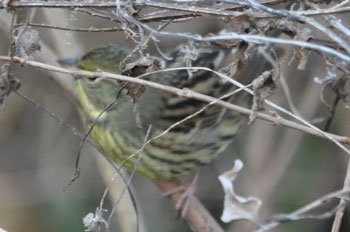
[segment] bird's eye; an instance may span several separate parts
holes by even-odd
[[[98,77],[88,77],[89,81],[95,81],[97,78]]]

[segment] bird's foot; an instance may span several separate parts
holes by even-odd
[[[189,183],[179,186],[164,193],[163,196],[166,196],[179,195],[175,207],[176,212],[177,216],[186,217],[189,205],[190,205],[191,200],[194,195],[198,179],[199,173],[199,171],[197,171],[192,179]]]

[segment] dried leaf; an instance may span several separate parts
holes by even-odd
[[[15,76],[10,73],[8,73],[9,71],[9,64],[5,64],[0,67],[0,105],[2,105],[6,99],[9,94],[13,91],[14,91],[18,90],[20,86],[20,82],[19,81]]]
[[[260,110],[264,109],[264,101],[267,97],[271,95],[276,86],[274,81],[273,78],[273,74],[271,70],[263,72],[258,78],[256,78],[253,82],[253,92],[254,96],[253,99],[252,112],[250,115],[248,124],[252,123],[255,119],[257,114]]]
[[[143,57],[133,62],[126,64],[123,73],[122,71],[122,75],[132,76],[133,77],[137,77],[148,72],[156,71],[161,69],[165,67],[164,61],[158,58],[154,57]],[[134,102],[136,102],[139,97],[145,92],[146,88],[143,86],[137,84],[129,83],[123,83],[124,87],[127,91],[127,95],[133,98]]]
[[[150,57],[145,56],[133,62],[126,64],[124,68],[123,66],[123,70],[122,74],[125,75],[136,77],[145,73],[159,70],[165,67],[165,62],[159,58],[155,57]]]
[[[308,59],[311,53],[311,50],[303,48],[299,48],[297,54],[298,56],[296,57],[300,63],[299,64],[297,67],[298,70],[305,70]],[[312,31],[308,28],[304,28],[300,30],[299,29],[297,34],[294,38],[297,40],[304,41],[310,41],[308,40],[312,39]]]
[[[199,53],[198,48],[197,50],[196,44],[192,41],[188,42],[190,43],[184,45],[180,47],[179,52],[179,54],[181,54],[183,58],[183,62],[185,63],[186,67],[192,67],[192,62],[198,59]],[[189,78],[192,78],[192,74],[197,71],[189,69],[187,70]]]
[[[29,29],[26,27],[22,26],[17,28],[16,28],[13,34],[14,34],[15,48],[15,52],[16,56],[20,57],[26,60],[32,60],[33,58],[31,55],[35,52],[40,50],[41,46],[40,45],[40,40],[39,33],[37,30]]]
[[[7,8],[9,3],[10,3],[11,0],[3,0],[1,5],[1,1],[0,3],[0,7],[2,4],[2,8],[3,7],[6,9]],[[1,232],[1,229],[0,231]]]
[[[94,213],[90,213],[86,215],[83,219],[83,221],[84,227],[88,227],[84,230],[87,231],[100,231],[102,225],[103,225],[107,228],[108,228],[108,224],[106,220],[103,217],[103,212],[108,211],[104,209],[97,208],[95,214]]]
[[[132,1],[128,1],[124,6],[125,10],[128,14],[129,15],[135,17],[136,17],[139,11],[135,9],[134,5],[133,5]]]
[[[219,176],[219,179],[223,187],[225,193],[224,208],[221,218],[223,222],[227,223],[233,220],[245,219],[251,221],[255,223],[257,222],[257,215],[261,204],[261,200],[257,198],[253,197],[247,197],[247,198],[240,196],[235,193],[233,183],[237,176],[239,172],[243,167],[243,164],[241,160],[235,160],[235,163],[233,169]]]

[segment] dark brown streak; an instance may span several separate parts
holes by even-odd
[[[330,109],[329,115],[324,128],[324,131],[328,132],[329,129],[334,118],[336,108],[338,104],[340,99],[341,99],[340,95],[336,95],[336,96],[332,105]]]

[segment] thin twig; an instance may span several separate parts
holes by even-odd
[[[343,208],[344,209],[339,209],[335,216],[333,223],[331,232],[338,232],[340,229],[341,224],[345,209]],[[350,187],[350,161],[348,158],[348,163],[346,175],[343,186],[343,190],[349,189]],[[339,205],[341,205],[345,203],[345,202],[342,198],[339,203]]]
[[[336,213],[333,223],[332,227],[331,232],[338,232],[340,229],[341,224],[344,213],[345,208],[340,208]],[[350,161],[348,158],[348,164],[346,176],[344,183],[344,185],[343,190],[348,189],[350,188]],[[340,199],[339,204],[340,205],[342,205],[346,202],[342,199]]]
[[[128,187],[129,186],[132,179],[135,174],[142,156],[140,155],[136,161],[135,164],[135,166],[127,181],[127,182],[120,194],[119,198],[113,207],[113,209],[112,209],[109,217],[107,221],[108,223],[109,224],[115,212],[118,205],[125,193]],[[144,142],[141,148],[142,150],[145,148],[147,139],[148,139],[149,135],[151,131],[152,126],[150,124],[149,126],[146,133],[144,140]],[[137,216],[137,220],[138,222],[138,218]],[[138,229],[138,226],[137,227]]]
[[[341,98],[340,95],[337,94],[335,97],[335,98],[332,105],[331,105],[329,110],[329,114],[327,118],[326,123],[324,127],[324,131],[329,131],[329,129],[332,123],[335,113],[336,108]]]
[[[141,51],[146,47],[147,47],[148,42],[152,39],[154,41],[152,32],[148,35],[134,47],[126,57],[120,62],[119,67],[122,67],[120,68],[124,69],[126,64],[133,56],[136,52],[141,50]],[[171,21],[167,21],[158,26],[157,31],[159,31],[163,29],[167,26],[168,26]]]
[[[144,146],[143,145],[140,149],[136,151],[132,154],[128,156],[128,158],[120,165],[122,166],[132,158],[140,153],[140,152],[145,148],[143,147],[149,144],[154,140],[155,140],[167,134],[168,132],[176,127],[181,124],[198,115],[212,105],[221,100],[229,97],[243,90],[248,86],[244,86],[243,88],[240,88],[233,91],[224,95],[219,98],[214,100],[197,111],[191,114],[179,121],[171,125],[161,133],[157,135],[146,141],[145,141]]]
[[[96,28],[92,27],[86,28],[79,28],[63,27],[47,24],[28,23],[27,25],[29,26],[45,28],[51,29],[62,30],[80,32],[113,32],[122,31],[124,30],[119,27],[101,28]],[[16,26],[24,26],[20,24]]]
[[[229,32],[223,35],[220,35],[204,37],[200,35],[191,33],[170,32],[164,31],[158,31],[154,29],[146,24],[142,23],[131,17],[125,12],[121,8],[120,4],[117,4],[118,13],[129,22],[151,32],[155,35],[161,36],[165,36],[178,37],[191,40],[205,42],[216,42],[219,40],[227,41],[225,40],[241,40],[252,43],[261,44],[272,43],[276,44],[293,45],[312,49],[330,54],[335,56],[349,63],[350,61],[350,56],[341,53],[331,48],[308,42],[294,40],[290,40],[277,38],[273,38],[265,36],[244,34],[238,34],[234,32]],[[230,1],[220,0],[220,2],[224,2],[231,3],[249,7],[254,7],[272,14],[280,15],[286,17],[290,17],[293,19],[298,20],[305,21],[319,29],[323,31],[331,38],[337,42],[342,46],[350,53],[350,46],[344,40],[328,29],[314,20],[285,10],[274,10],[270,8],[264,6],[252,0],[248,0],[252,3],[248,3],[240,1]],[[118,3],[121,1],[115,1]]]
[[[128,192],[129,195],[136,215],[136,227],[138,231],[139,225],[138,208],[136,202],[134,195],[134,194],[131,190],[128,184],[128,182],[122,174],[120,168],[121,170],[121,167],[117,167],[113,161],[98,147],[96,146],[94,142],[87,138],[86,141],[93,147],[101,154],[102,154],[107,161],[111,166],[116,173],[114,174],[113,179],[118,175],[122,180],[125,187]],[[66,123],[60,118],[56,115],[38,103],[34,100],[23,94],[18,91],[15,91],[16,94],[23,99],[33,105],[52,118],[65,128],[71,130],[73,135],[74,135],[82,139],[86,137],[86,134],[84,134],[80,132],[74,127]],[[99,205],[100,210],[103,210],[103,205],[104,199],[107,193],[108,192],[105,192],[100,202],[100,207]],[[110,184],[106,187],[106,191],[110,188]]]
[[[35,8],[33,7],[40,8],[115,8],[117,4],[116,5],[116,1],[100,1],[96,2],[82,1],[78,2],[66,1],[51,1],[31,2],[15,1],[11,1],[11,3],[6,5],[7,6],[0,5],[0,9],[7,8],[7,9],[16,8]],[[140,3],[134,3],[134,7],[151,6],[157,8],[168,9],[172,9],[177,4],[163,4],[157,5],[157,2],[147,1],[140,1]],[[268,1],[262,1],[261,4],[268,5],[274,5],[289,1],[287,0],[270,0]],[[187,8],[183,8],[182,11],[194,11],[191,9]],[[242,7],[237,7],[238,9],[236,10],[242,10]],[[123,2],[120,4],[122,5],[129,4]]]
[[[343,39],[328,28],[314,19],[300,14],[282,9],[283,10],[276,10],[262,5],[256,1],[254,0],[246,0],[251,4],[246,4],[253,8],[261,10],[274,15],[278,15],[286,17],[307,23],[310,25],[323,32],[327,35],[332,39],[338,43],[349,53],[350,53],[350,45]],[[223,0],[218,0],[224,2],[228,3],[227,2],[229,1]]]
[[[216,100],[216,98],[186,89],[181,89],[141,79],[105,72],[93,72],[82,70],[72,70],[54,66],[34,61],[30,61],[17,57],[13,57],[13,62],[20,63],[46,70],[69,74],[73,76],[78,76],[92,78],[97,78],[110,79],[129,82],[160,90],[187,98],[190,98],[209,103]],[[328,138],[328,136],[341,143],[350,144],[350,137],[336,135],[329,133],[321,133],[312,128],[307,127],[295,122],[279,117],[273,116],[263,113],[258,113],[257,118],[267,121],[275,125],[283,126],[301,131],[305,133],[323,138]],[[214,104],[238,112],[248,116],[253,112],[249,109],[220,100]],[[184,67],[183,70],[191,69],[212,71],[211,69],[200,67]],[[0,60],[9,62],[11,58],[6,56],[0,56]],[[176,68],[176,70],[180,70],[182,68]]]
[[[65,188],[63,189],[65,190],[71,185],[80,177],[80,173],[81,171],[79,167],[79,164],[82,150],[87,140],[93,129],[102,115],[107,111],[113,106],[115,105],[118,99],[123,88],[121,88],[116,95],[115,99],[104,108],[98,115],[89,127],[87,131],[82,139],[80,143],[78,152],[76,158],[75,167],[75,171],[72,178]]]
[[[301,116],[293,101],[291,94],[290,89],[284,75],[282,74],[281,74],[279,79],[281,84],[281,86],[286,97],[287,101],[288,104],[292,112],[296,115]]]
[[[317,215],[305,214],[311,211],[321,207],[328,203],[331,200],[335,198],[346,199],[348,202],[349,198],[348,196],[350,192],[349,188],[344,190],[340,190],[326,195],[314,201],[295,211],[289,214],[283,215],[277,215],[268,220],[264,223],[260,224],[260,227],[254,232],[261,232],[268,231],[276,227],[282,223],[287,222],[293,220],[298,220],[302,219],[309,218],[321,219],[328,218],[336,213],[336,210],[344,208],[346,204],[339,205],[328,213]]]

